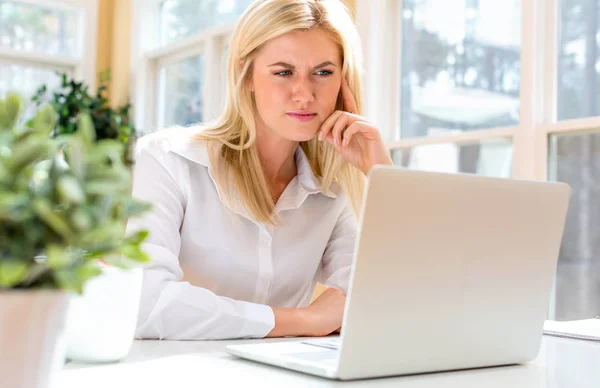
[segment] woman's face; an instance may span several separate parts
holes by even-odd
[[[332,39],[322,30],[318,28],[306,31],[293,31],[267,42],[255,58],[252,76],[249,86],[254,93],[257,107],[257,131],[265,131],[284,139],[299,142],[309,140],[315,137],[321,125],[334,111],[342,81],[340,51]]]

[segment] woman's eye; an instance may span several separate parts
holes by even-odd
[[[334,73],[333,72],[329,70],[320,70],[315,73],[316,75],[325,77],[329,76]],[[292,75],[292,72],[289,70],[283,70],[285,71],[276,72],[275,75],[284,77]]]

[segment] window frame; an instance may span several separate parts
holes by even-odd
[[[12,2],[50,8],[81,11],[78,22],[79,32],[84,34],[79,41],[78,54],[73,56],[44,54],[33,52],[17,50],[0,45],[0,61],[6,63],[66,72],[74,78],[88,84],[93,91],[97,85],[96,73],[98,12],[98,0],[11,0]]]
[[[200,54],[204,55],[205,71],[203,75],[203,98],[204,108],[203,113],[204,121],[209,121],[219,116],[224,96],[224,82],[222,68],[222,61],[226,45],[235,27],[235,23],[230,23],[206,29],[161,45],[159,32],[154,21],[159,21],[160,0],[133,0],[133,8],[139,11],[133,13],[132,71],[132,88],[134,95],[132,106],[136,125],[142,135],[162,128],[162,116],[159,92],[160,88],[160,76],[161,68],[165,65],[175,63]]]
[[[400,86],[402,0],[383,0],[375,2],[367,0],[356,0],[356,19],[365,52],[365,65],[363,77],[365,115],[377,124],[386,139],[393,139],[387,143],[390,150],[404,149],[422,145],[450,143],[460,145],[498,138],[511,138],[513,143],[513,178],[543,181],[549,180],[549,138],[555,135],[597,133],[600,126],[600,116],[557,121],[558,57],[558,41],[559,37],[558,20],[560,0],[521,0],[521,73],[520,96],[520,121],[518,125],[499,128],[490,128],[449,135],[399,139],[395,138],[400,121]],[[548,318],[553,319],[556,314],[556,282],[552,290]]]

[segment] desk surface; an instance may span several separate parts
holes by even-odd
[[[561,388],[600,388],[600,343],[544,336],[538,358],[529,364],[473,370],[345,382],[333,381],[236,358],[225,353],[225,345],[261,341],[285,341],[294,339],[283,339],[223,341],[135,341],[131,351],[125,360],[118,363],[96,365],[68,363],[57,377],[56,388],[99,388],[162,387],[185,388],[189,387],[246,386],[277,387],[330,387],[342,385],[357,387],[406,387],[425,388],[458,387]]]

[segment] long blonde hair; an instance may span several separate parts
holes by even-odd
[[[218,119],[193,135],[194,139],[208,142],[210,158],[216,183],[226,194],[227,200],[231,202],[230,177],[238,192],[239,199],[251,216],[258,222],[277,224],[279,220],[274,213],[275,204],[262,169],[257,149],[254,144],[256,138],[255,103],[253,96],[246,86],[252,74],[253,61],[261,48],[270,40],[292,31],[319,28],[325,31],[339,47],[343,58],[342,74],[347,79],[349,88],[355,98],[358,110],[357,114],[361,114],[360,77],[362,55],[359,36],[347,7],[339,0],[258,0],[253,2],[241,17],[234,31],[229,47],[226,102],[225,110]],[[354,210],[358,214],[363,194],[364,174],[345,161],[330,144],[314,139],[299,143],[307,157],[314,175],[321,179],[321,189],[325,191],[335,182],[341,186]],[[344,109],[342,101],[337,101],[336,110]]]

